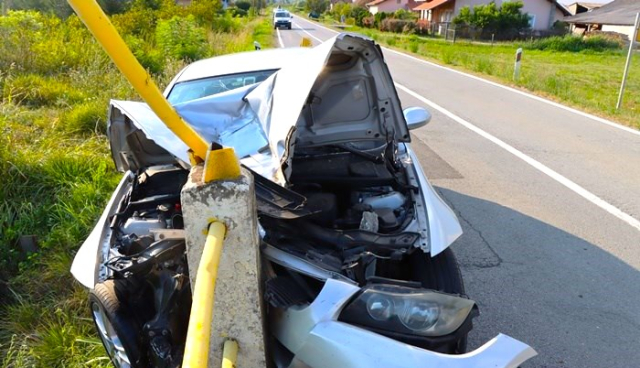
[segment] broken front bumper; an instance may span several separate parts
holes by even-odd
[[[476,350],[462,355],[450,355],[438,353],[415,347],[337,320],[342,309],[360,288],[352,284],[330,279],[312,304],[302,308],[291,308],[280,313],[273,313],[271,328],[275,336],[295,357],[284,366],[321,368],[328,367],[356,368],[385,367],[459,367],[472,368],[498,367],[514,368],[535,355],[535,351],[526,344],[502,334],[499,335]]]

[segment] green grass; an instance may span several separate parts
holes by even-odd
[[[75,16],[65,20],[34,12],[0,15],[0,92],[0,212],[0,368],[45,367],[105,367],[110,366],[90,318],[86,290],[73,280],[69,269],[76,251],[94,225],[121,176],[113,166],[105,133],[106,114],[109,98],[138,99],[136,94]],[[252,18],[214,18],[215,24],[199,23],[207,37],[202,46],[206,56],[253,49],[254,38],[265,47],[271,46],[272,34],[269,16]],[[178,12],[160,9],[153,15],[150,10],[136,9],[135,17],[128,13],[120,15],[117,25],[126,38],[134,37],[127,29],[137,32],[132,42],[142,63],[146,60],[154,78],[162,89],[187,62],[158,53],[153,24],[145,23],[142,31],[136,19],[172,16]],[[36,235],[39,251],[23,255],[17,241],[24,235]]]
[[[579,52],[561,51],[579,48],[573,40],[563,41],[556,38],[544,41],[487,44],[459,40],[454,44],[438,38],[386,33],[366,28],[351,27],[347,30],[361,33],[384,45],[412,53],[426,59],[458,69],[474,73],[505,84],[526,89],[540,95],[580,109],[640,129],[640,54],[636,52],[632,62],[623,105],[619,111],[615,109],[626,58],[626,51],[622,49],[610,50],[602,40],[590,41],[590,49]],[[521,76],[518,82],[513,82],[514,55],[517,47],[524,47]]]

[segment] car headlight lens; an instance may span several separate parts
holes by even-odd
[[[410,301],[405,301],[399,311],[398,316],[402,324],[409,329],[415,331],[422,331],[427,330],[432,327],[437,323],[440,312],[439,306],[435,303],[416,300],[408,300]]]
[[[340,320],[349,323],[378,330],[400,333],[433,337],[447,335],[457,330],[465,321],[476,303],[471,300],[430,290],[383,284],[375,284],[365,288],[358,297],[347,306],[340,315]]]
[[[367,299],[366,305],[367,311],[372,318],[377,321],[387,321],[392,317],[393,313],[393,301],[389,298],[387,296],[378,294],[379,295],[373,295]]]

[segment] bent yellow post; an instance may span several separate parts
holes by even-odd
[[[150,76],[134,56],[106,15],[95,0],[67,0],[78,16],[98,41],[119,69],[129,81],[142,98],[171,131],[175,133],[196,155],[204,160],[207,154],[208,144],[186,123],[182,119],[164,97]]]
[[[226,230],[224,225],[219,222],[214,222],[209,225],[208,233],[198,269],[193,292],[191,312],[189,322],[182,368],[207,368],[215,292],[215,287],[218,270],[223,247],[223,241]]]

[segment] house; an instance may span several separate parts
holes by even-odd
[[[569,11],[571,15],[574,15],[591,11],[600,7],[604,4],[600,3],[596,3],[580,2],[576,2],[565,6]]]
[[[570,24],[574,33],[582,33],[586,31],[598,30],[606,32],[613,32],[625,35],[629,40],[633,34],[633,27],[635,20],[636,14],[640,12],[640,0],[615,0],[589,12],[582,13],[577,15],[565,18],[564,21]]]
[[[409,11],[424,1],[407,0],[375,0],[365,4],[371,14],[375,15],[376,13],[381,12],[392,13],[400,9],[408,10]]]
[[[465,5],[472,8],[477,5],[489,4],[494,1],[498,7],[503,3],[512,0],[426,0],[426,1],[412,9],[420,13],[420,18],[428,21],[432,23],[450,23]],[[530,15],[530,25],[533,30],[546,30],[552,27],[555,22],[570,14],[566,8],[555,0],[521,0],[524,4],[522,11]]]

